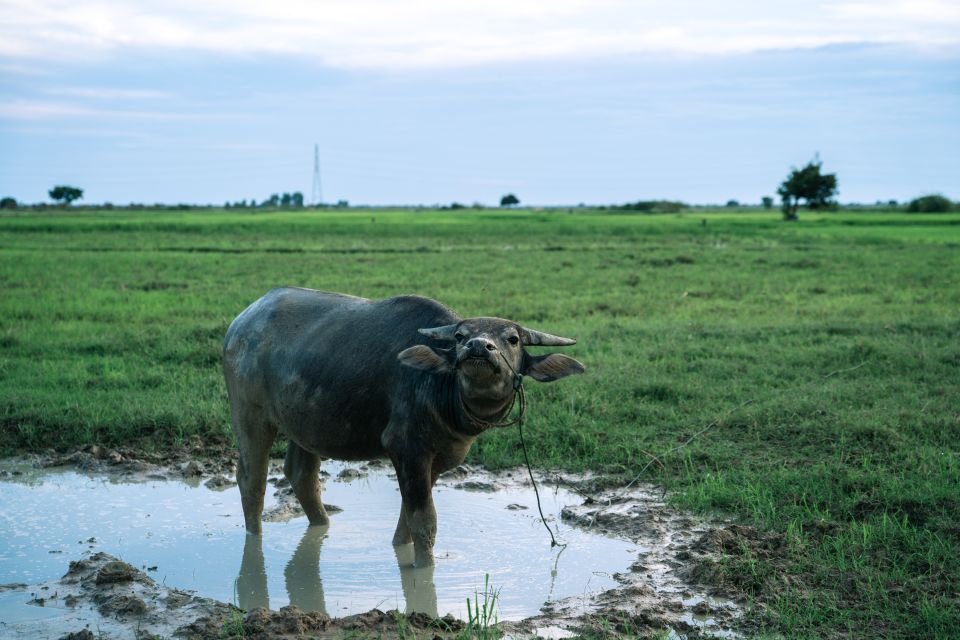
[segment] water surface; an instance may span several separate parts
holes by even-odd
[[[109,475],[90,475],[70,470],[56,470],[0,480],[0,583],[36,584],[60,578],[70,561],[91,550],[105,551],[147,571],[156,581],[248,608],[261,605],[276,609],[290,603],[337,617],[375,608],[466,616],[466,600],[483,591],[486,577],[497,592],[500,620],[520,619],[536,614],[545,602],[601,591],[616,586],[611,574],[626,570],[637,553],[633,544],[565,526],[558,518],[562,506],[581,502],[569,492],[540,488],[544,511],[567,547],[551,549],[549,537],[540,521],[532,488],[517,486],[484,493],[439,485],[434,491],[439,524],[434,569],[411,569],[412,546],[396,549],[390,544],[401,501],[395,480],[383,469],[371,469],[368,476],[346,482],[329,477],[323,485],[323,502],[344,508],[332,516],[329,528],[308,527],[305,516],[280,523],[264,523],[262,537],[246,535],[237,487],[216,491],[196,483],[155,479],[133,482]],[[0,593],[0,619],[29,614],[9,607],[24,600],[24,592]],[[334,476],[345,466],[326,461],[323,468]],[[266,502],[268,508],[277,502],[270,485]]]

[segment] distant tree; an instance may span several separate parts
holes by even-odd
[[[768,210],[772,208],[774,201],[772,197],[768,196],[764,196],[761,200],[763,208]]]
[[[277,194],[272,194],[263,204],[262,206],[270,206],[274,207],[278,206],[281,197]]]
[[[954,205],[949,199],[939,194],[932,194],[912,199],[907,207],[907,211],[913,213],[934,213],[949,212],[953,209]]]
[[[295,208],[303,208],[304,198],[302,192],[294,192],[291,196],[291,206]]]
[[[349,208],[349,204],[348,200],[340,199],[342,200],[338,200],[335,206],[337,208]]]
[[[3,197],[0,201],[0,209],[13,209],[17,208],[17,202],[14,198],[10,197]]]
[[[83,197],[83,190],[75,187],[64,185],[58,185],[49,190],[48,194],[54,201],[61,202],[64,206],[68,206],[75,200]]]
[[[500,207],[509,207],[517,205],[521,202],[513,193],[508,193],[501,198],[500,203]]]
[[[837,193],[837,180],[835,174],[821,174],[822,163],[817,154],[816,158],[801,169],[793,168],[787,178],[780,186],[776,192],[781,196],[784,221],[794,221],[798,220],[797,210],[801,199],[805,200],[808,207],[812,209],[824,208],[833,204],[832,198]]]
[[[728,208],[735,208],[740,206],[740,202],[734,199],[731,199],[726,202],[725,206]]]

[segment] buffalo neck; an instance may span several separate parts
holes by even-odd
[[[453,385],[454,400],[451,404],[455,414],[455,423],[458,431],[470,435],[478,435],[506,418],[514,404],[515,395],[516,391],[510,387],[505,395],[500,397],[478,396],[472,396],[465,393],[456,375],[453,375]]]

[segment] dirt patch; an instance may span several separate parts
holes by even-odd
[[[90,445],[68,453],[47,452],[26,457],[24,460],[33,466],[42,468],[67,467],[87,472],[98,472],[145,478],[155,477],[165,479],[214,477],[207,481],[223,482],[224,487],[234,484],[230,478],[235,477],[238,454],[233,448],[225,446],[212,447],[199,443],[164,452],[147,452],[124,448],[109,448],[98,445]]]
[[[318,638],[367,637],[389,638],[408,637],[421,631],[428,631],[431,637],[449,637],[464,629],[464,623],[450,616],[435,619],[420,613],[402,614],[395,610],[384,612],[376,609],[347,617],[333,619],[326,615],[314,612],[304,612],[293,604],[275,612],[262,608],[255,608],[242,617],[231,621],[220,632],[219,638],[251,638],[255,640],[268,640],[309,637]]]
[[[691,547],[687,565],[682,570],[684,576],[690,581],[710,586],[710,595],[763,602],[766,595],[780,593],[785,586],[799,592],[804,586],[796,581],[800,579],[787,571],[790,552],[785,536],[779,533],[763,532],[749,526],[731,524],[706,531]]]

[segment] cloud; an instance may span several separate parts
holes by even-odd
[[[153,111],[139,111],[93,108],[69,103],[41,101],[24,99],[17,99],[0,103],[0,117],[19,120],[33,120],[70,117],[81,118],[103,118],[112,119],[119,118],[137,120],[178,121],[222,120],[226,118],[239,118],[246,117],[239,114],[220,114],[176,113]]]
[[[153,100],[174,97],[171,93],[162,91],[142,89],[121,89],[98,87],[64,86],[60,87],[51,87],[43,89],[43,93],[56,96],[82,98],[97,100]]]
[[[238,55],[271,53],[299,56],[338,68],[429,68],[548,59],[571,59],[645,54],[702,55],[742,53],[771,49],[808,48],[847,43],[873,43],[960,47],[960,10],[955,3],[934,0],[819,3],[809,0],[719,2],[681,0],[666,4],[649,0],[489,0],[479,3],[420,0],[399,3],[382,0],[325,1],[305,0],[211,0],[201,3],[184,0],[5,0],[0,6],[0,59],[61,60],[68,50],[72,59],[111,57],[127,51],[183,51]]]

